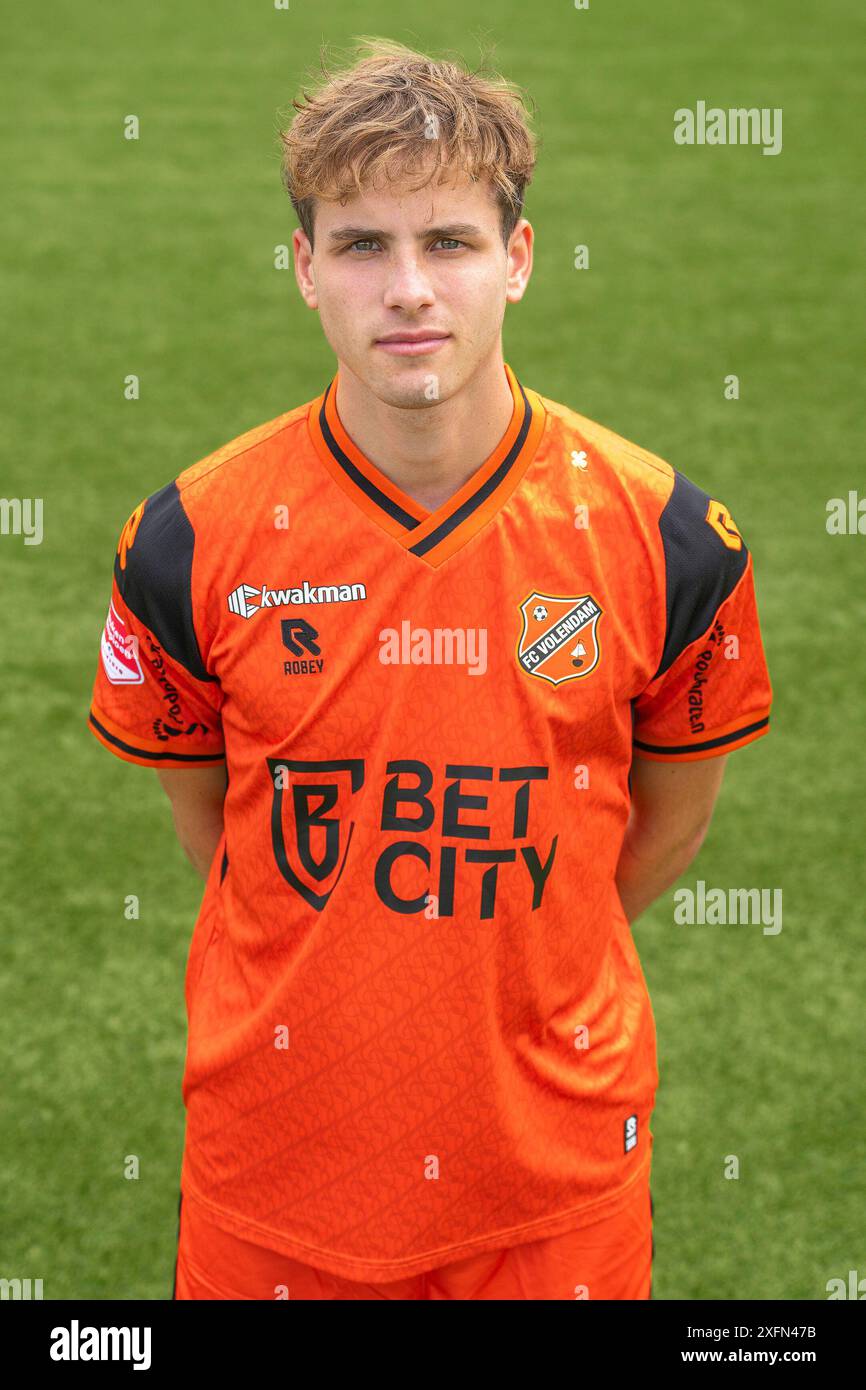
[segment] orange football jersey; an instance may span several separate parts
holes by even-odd
[[[619,1210],[649,1171],[658,1070],[652,1005],[614,877],[629,813],[632,756],[681,761],[727,753],[767,732],[771,691],[759,629],[750,552],[726,508],[662,460],[521,384],[506,363],[514,414],[498,447],[451,499],[430,513],[358,451],[335,411],[337,376],[318,398],[236,439],[145,499],[122,529],[89,720],[91,731],[117,756],[152,768],[227,765],[224,823],[191,942],[185,985],[189,1030],[183,1089],[188,1118],[181,1182],[184,1199],[225,1230],[348,1279],[390,1281],[473,1254],[561,1233]]]

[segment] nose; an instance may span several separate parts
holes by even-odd
[[[408,312],[413,312],[434,301],[432,286],[415,250],[395,254],[389,262],[389,271],[384,296],[385,307],[402,309]]]

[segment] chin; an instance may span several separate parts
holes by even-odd
[[[389,370],[379,371],[375,374],[375,380],[367,383],[376,395],[387,404],[409,408],[426,408],[440,403],[451,391],[445,389],[442,374],[435,372],[431,359],[426,364],[422,359],[411,363],[398,360]],[[437,377],[438,393],[434,398],[428,394],[431,376]],[[448,377],[449,387],[451,373]]]

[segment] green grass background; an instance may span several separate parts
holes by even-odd
[[[534,276],[524,301],[506,312],[505,354],[524,382],[662,455],[730,506],[756,557],[757,594],[775,698],[771,736],[732,756],[710,837],[682,883],[783,888],[784,928],[774,939],[754,927],[674,927],[669,894],[634,928],[657,1015],[662,1080],[654,1119],[655,1297],[823,1299],[828,1278],[866,1271],[864,1067],[864,536],[827,536],[826,499],[866,487],[862,431],[862,81],[863,7],[855,0],[592,2],[585,13],[566,3],[301,3],[276,12],[270,4],[201,0],[131,6],[58,1],[8,10],[2,96],[2,495],[44,498],[44,544],[0,536],[2,955],[0,1165],[0,1276],[43,1278],[46,1298],[167,1298],[171,1292],[182,1137],[183,967],[203,886],[183,857],[156,774],[112,758],[87,732],[86,717],[119,529],[136,502],[225,441],[319,393],[334,369],[330,352],[289,273],[273,269],[273,249],[296,225],[278,175],[277,114],[298,91],[323,39],[340,47],[364,32],[478,60],[480,40],[494,46],[493,63],[534,95],[542,150],[526,208],[537,234]],[[672,139],[674,109],[707,104],[784,108],[784,150],[773,159],[754,147],[678,148]],[[126,373],[141,374],[141,401],[122,398]],[[575,244],[590,245],[590,271],[572,269]],[[121,138],[126,114],[141,117],[141,140]],[[740,401],[723,400],[723,377],[740,375]],[[140,1180],[123,1179],[124,1155],[140,1156]],[[124,898],[140,895],[141,920],[124,919]],[[741,1160],[739,1181],[722,1178],[726,1154]]]

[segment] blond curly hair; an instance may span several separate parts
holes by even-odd
[[[321,55],[322,82],[291,104],[297,114],[278,134],[282,146],[281,174],[302,228],[312,244],[315,199],[341,201],[358,190],[405,181],[413,191],[427,185],[440,170],[443,178],[459,170],[473,179],[489,178],[501,213],[501,233],[505,246],[523,212],[524,192],[534,169],[538,139],[529,129],[530,102],[517,86],[500,75],[469,71],[460,61],[435,60],[393,40],[363,36],[357,41],[356,62],[332,72]]]

